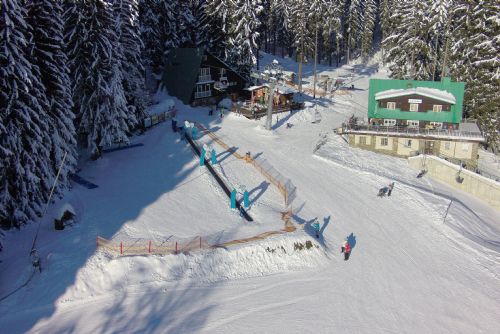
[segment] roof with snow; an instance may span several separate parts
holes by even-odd
[[[280,94],[284,95],[285,94],[293,94],[298,92],[298,91],[290,87],[282,85],[276,85],[275,87],[275,91],[276,91]],[[265,83],[264,86],[269,87],[269,84]]]
[[[419,95],[431,98],[452,104],[455,104],[456,102],[454,95],[446,91],[433,88],[423,87],[414,87],[416,88],[404,89],[391,89],[384,91],[379,92],[375,94],[375,100],[378,100],[390,98],[411,95]]]
[[[252,91],[254,91],[260,89],[267,86],[262,85],[255,85],[257,86],[252,86],[245,88],[245,90]]]

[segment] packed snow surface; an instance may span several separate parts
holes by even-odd
[[[55,231],[49,218],[42,219],[37,244],[43,268],[26,286],[0,302],[0,328],[2,333],[469,333],[500,333],[500,257],[500,213],[479,200],[426,177],[418,179],[405,160],[351,148],[332,131],[353,114],[361,119],[366,116],[369,77],[385,78],[387,73],[376,65],[354,65],[337,69],[318,65],[320,74],[349,77],[357,89],[351,92],[313,101],[306,95],[306,109],[294,113],[274,115],[272,131],[264,130],[265,119],[251,120],[232,114],[208,116],[208,107],[191,108],[164,94],[161,98],[173,100],[179,112],[177,119],[201,122],[233,149],[227,151],[204,134],[197,142],[215,147],[218,157],[217,171],[228,184],[249,189],[253,223],[248,223],[229,207],[229,200],[186,143],[164,122],[132,140],[145,146],[109,153],[96,161],[82,163],[79,175],[100,186],[91,190],[75,185],[63,200],[73,206],[77,222],[63,231]],[[120,257],[95,248],[96,235],[118,242],[159,242],[201,236],[217,244],[283,228],[282,213],[286,208],[281,194],[255,168],[232,155],[232,151],[264,159],[297,187],[297,196],[292,205],[296,231],[249,243],[176,255]],[[38,225],[34,224],[6,234],[0,256],[0,298],[25,283],[32,271],[28,254]],[[349,261],[344,261],[339,247],[347,237],[353,249]],[[378,189],[394,182],[395,186],[390,197],[377,197]],[[312,87],[312,66],[304,65],[305,87]],[[286,71],[296,71],[298,65],[289,58],[280,60]],[[317,217],[321,224],[321,236],[317,240],[311,226]],[[277,58],[265,55],[263,65]],[[55,203],[50,210],[55,211],[61,204]]]

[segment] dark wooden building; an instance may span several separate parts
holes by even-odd
[[[236,100],[241,91],[249,84],[246,78],[245,78],[219,58],[206,51],[204,48],[178,48],[171,50],[167,57],[162,81],[169,94],[178,98],[183,102],[194,106],[201,105],[209,105],[217,103],[225,97],[230,97],[234,100]]]

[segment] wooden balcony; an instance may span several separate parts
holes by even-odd
[[[195,92],[195,96],[194,94],[195,99],[205,98],[208,97],[212,96],[212,92],[210,89],[209,91]]]

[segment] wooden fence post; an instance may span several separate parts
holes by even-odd
[[[200,243],[200,250],[202,247],[202,238],[200,235],[199,245]]]
[[[148,250],[150,254],[151,252],[151,241],[149,241],[149,249]]]
[[[123,254],[123,244],[124,243],[120,242],[120,254]]]
[[[176,245],[175,250],[175,254],[178,254],[178,243],[176,240],[176,244],[174,245]]]

